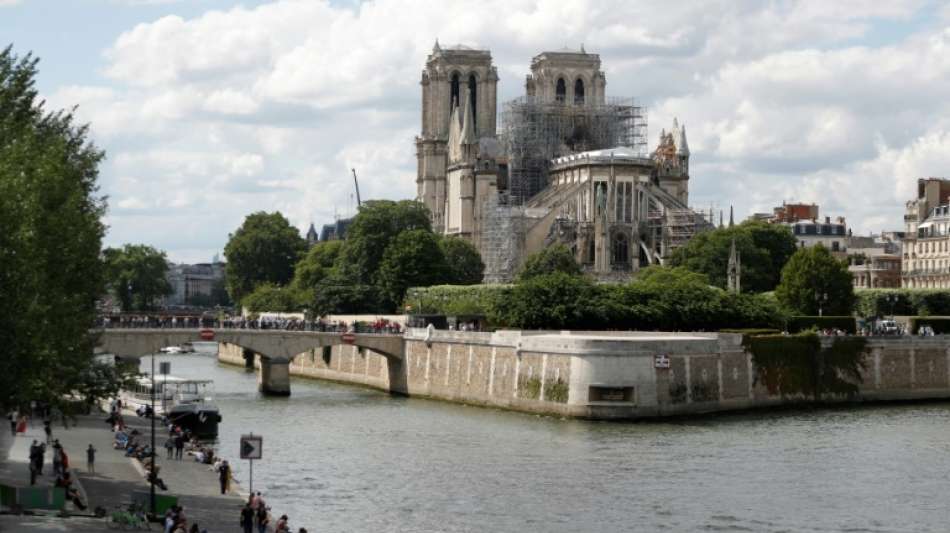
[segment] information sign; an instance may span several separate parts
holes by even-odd
[[[262,436],[254,435],[242,435],[240,441],[240,458],[245,459],[258,460],[262,458]]]

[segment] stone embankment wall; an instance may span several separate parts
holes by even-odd
[[[640,418],[725,411],[779,405],[802,400],[774,395],[761,383],[751,355],[744,351],[739,334],[689,333],[522,332],[506,331],[491,333],[437,331],[427,338],[425,330],[409,330],[403,359],[390,358],[353,346],[338,346],[308,351],[296,357],[290,365],[291,375],[364,385],[396,393],[531,412],[599,419]],[[950,336],[873,338],[868,341],[862,383],[858,396],[849,400],[863,401],[950,398]],[[243,348],[221,343],[218,358],[223,362],[244,365]]]

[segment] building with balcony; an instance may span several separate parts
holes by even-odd
[[[950,288],[950,180],[932,177],[919,179],[917,198],[906,203],[904,216],[905,230],[902,258],[901,286],[907,288]]]

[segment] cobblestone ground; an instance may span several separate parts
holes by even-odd
[[[88,515],[98,505],[110,511],[131,501],[131,491],[149,491],[143,472],[134,460],[125,457],[123,453],[112,448],[113,435],[102,416],[88,416],[79,419],[76,425],[64,430],[62,425],[54,425],[53,437],[59,439],[69,456],[72,470],[89,505],[85,513],[70,509],[71,513]],[[239,485],[228,495],[220,496],[216,474],[186,455],[183,461],[165,460],[161,447],[165,434],[159,429],[155,437],[159,447],[158,463],[161,468],[161,476],[169,487],[168,494],[177,495],[190,524],[196,522],[211,533],[237,530],[238,516],[243,499]],[[41,440],[45,438],[40,424],[36,424],[23,435],[11,437],[6,424],[0,434],[0,483],[26,487],[29,483],[28,457],[30,445],[34,439]],[[87,516],[64,518],[52,516],[20,516],[0,515],[0,532],[18,532],[31,533],[71,531],[80,532],[107,530],[105,521]],[[51,460],[52,454],[48,451],[42,477],[38,479],[37,485],[51,485],[53,481]],[[98,450],[94,473],[87,471],[85,450],[90,443]],[[131,421],[133,427],[137,427],[147,435],[150,430],[146,419]]]

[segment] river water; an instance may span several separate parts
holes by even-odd
[[[250,431],[264,436],[263,460],[254,462],[254,490],[261,490],[276,514],[288,514],[294,531],[302,525],[313,531],[765,531],[950,531],[950,403],[744,414],[658,423],[605,423],[565,420],[417,399],[396,398],[375,390],[294,378],[290,398],[271,398],[258,395],[255,374],[218,363],[211,353],[158,357],[172,362],[172,375],[214,379],[218,404],[224,418],[220,428],[220,451],[231,460],[241,484],[248,488],[248,462],[237,460],[239,436]]]

